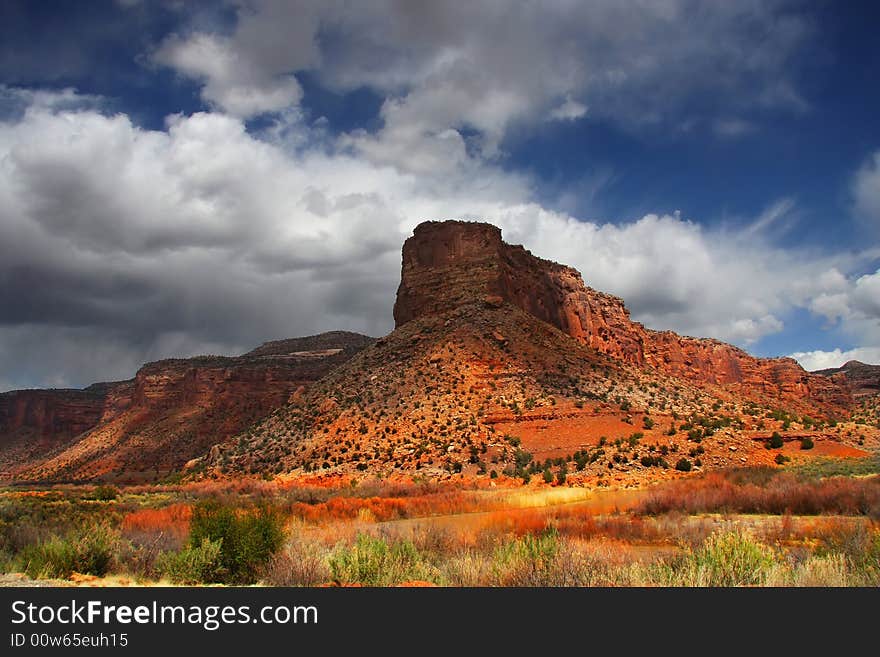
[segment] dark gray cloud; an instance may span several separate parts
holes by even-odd
[[[790,1],[721,3],[678,0],[655,2],[597,0],[571,3],[446,2],[414,3],[391,0],[363,3],[260,0],[241,4],[235,29],[221,33],[198,29],[170,37],[156,52],[155,60],[203,82],[202,96],[209,102],[241,117],[276,110],[299,100],[300,90],[292,73],[310,70],[331,89],[348,90],[369,86],[388,98],[382,112],[385,125],[382,144],[373,144],[375,157],[391,138],[413,142],[415,136],[438,135],[448,128],[476,129],[489,154],[512,123],[599,116],[632,128],[659,123],[674,130],[688,130],[699,124],[727,137],[744,134],[755,127],[748,117],[768,110],[801,112],[809,106],[799,90],[799,67],[822,47],[812,17]],[[400,156],[396,148],[383,157]]]

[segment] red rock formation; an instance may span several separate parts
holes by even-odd
[[[760,359],[736,347],[716,340],[680,336],[670,331],[653,331],[630,319],[629,312],[620,298],[594,290],[584,285],[581,275],[573,268],[535,257],[521,246],[508,245],[502,241],[500,228],[484,223],[447,221],[421,223],[403,246],[402,278],[394,310],[395,323],[398,327],[417,317],[442,313],[481,299],[486,306],[497,306],[499,299],[512,304],[605,354],[638,366],[650,366],[668,374],[701,383],[729,386],[751,396],[771,396],[786,400],[807,400],[833,411],[849,407],[852,402],[848,389],[831,379],[809,374],[790,358]]]
[[[201,357],[160,361],[144,365],[132,380],[93,386],[85,391],[21,391],[0,395],[0,472],[12,473],[19,479],[78,480],[107,477],[115,473],[127,480],[150,480],[181,468],[187,461],[203,454],[210,446],[244,430],[253,423],[287,402],[291,394],[315,381],[372,342],[372,338],[344,332],[268,343],[241,357]],[[4,449],[4,437],[8,447],[15,428],[16,450]],[[34,443],[33,435],[45,436],[49,442]],[[4,402],[5,398],[28,401],[15,404]]]
[[[97,423],[103,413],[105,393],[91,390],[53,390],[20,390],[0,394],[0,438],[25,431],[35,440],[52,443],[63,442],[89,429]]]
[[[841,367],[815,371],[814,374],[822,375],[844,383],[849,387],[854,398],[859,399],[880,395],[880,365],[867,364],[854,360],[850,360]]]

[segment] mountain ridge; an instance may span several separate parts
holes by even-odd
[[[746,464],[773,465],[776,454],[764,448],[774,430],[816,441],[816,454],[859,456],[862,445],[878,441],[871,431],[859,435],[859,448],[847,444],[838,422],[856,411],[852,362],[844,372],[808,373],[790,358],[761,359],[722,341],[651,330],[632,320],[623,299],[586,286],[577,269],[537,257],[522,246],[505,244],[499,228],[480,222],[447,221],[420,223],[401,249],[401,278],[394,307],[395,330],[379,339],[343,331],[267,342],[239,356],[204,356],[148,362],[128,381],[97,383],[82,391],[20,391],[0,394],[0,473],[14,480],[147,482],[173,476],[350,476],[365,472],[381,476],[516,476],[527,480],[542,469],[577,462],[575,480],[589,484],[629,483],[673,476],[672,459],[692,461],[696,467],[728,467]],[[860,421],[875,425],[876,395],[858,407]]]
[[[506,474],[529,480],[538,461],[545,470],[560,459],[578,463],[572,479],[586,484],[629,483],[674,475],[673,458],[715,468],[749,464],[773,465],[776,454],[764,447],[774,429],[785,430],[797,421],[800,433],[818,441],[817,453],[858,455],[864,451],[837,444],[837,435],[823,428],[848,412],[853,398],[841,380],[808,374],[793,359],[759,359],[722,342],[651,331],[631,320],[622,299],[587,288],[576,269],[532,256],[524,247],[504,244],[499,228],[479,222],[450,221],[421,223],[402,247],[401,279],[394,308],[395,329],[320,380],[304,394],[231,441],[216,445],[198,467],[218,476],[267,473],[292,477],[354,475],[450,477]]]
[[[159,360],[144,364],[131,380],[94,384],[82,390],[47,390],[13,391],[0,394],[0,471],[11,477],[33,480],[79,480],[117,478],[124,480],[155,480],[179,470],[189,460],[199,456],[217,440],[235,434],[280,405],[374,340],[366,336],[344,332],[331,332],[289,340],[268,342],[240,356],[200,356]],[[300,355],[284,350],[289,345],[297,345]]]

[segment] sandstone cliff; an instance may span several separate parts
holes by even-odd
[[[863,450],[839,442],[855,438],[841,423],[827,428],[820,416],[843,415],[851,408],[850,392],[835,379],[808,374],[791,359],[759,359],[723,342],[649,330],[632,320],[621,299],[586,288],[577,270],[535,257],[522,247],[504,244],[499,229],[488,224],[459,222],[422,223],[404,245],[401,281],[394,310],[396,329],[329,373],[292,402],[235,437],[215,446],[202,461],[209,476],[283,473],[321,480],[342,476],[423,477],[440,480],[461,477],[513,477],[527,482],[553,465],[568,462],[570,480],[590,485],[645,483],[676,475],[675,464],[686,455],[697,469],[776,464],[778,453],[763,446],[773,431],[809,431],[817,455],[865,455]]]
[[[371,343],[373,338],[345,332],[332,333],[268,343],[240,357],[205,356],[186,359],[171,359],[145,364],[130,381],[94,385],[83,391],[19,391],[0,395],[0,471],[20,479],[75,480],[115,478],[128,481],[153,480],[180,469],[187,461],[202,454],[212,445],[238,433],[285,403],[294,395]]]
[[[815,371],[813,374],[822,375],[840,381],[844,381],[851,391],[854,398],[859,399],[880,395],[880,365],[867,364],[854,360],[850,360],[841,367]]]
[[[48,390],[20,390],[0,394],[0,441],[4,437],[25,432],[36,441],[52,443],[65,441],[79,434],[95,425],[101,417],[104,406],[105,394],[99,391],[71,389],[52,389]]]
[[[503,243],[499,228],[485,223],[450,221],[422,223],[404,244],[402,277],[393,314],[398,327],[419,316],[439,314],[480,299],[489,306],[507,302],[558,328],[575,339],[607,355],[637,366],[649,366],[667,374],[700,383],[728,386],[741,393],[761,398],[769,396],[785,401],[806,401],[829,412],[840,412],[853,404],[848,388],[836,380],[807,373],[794,360],[786,358],[761,359],[731,345],[715,340],[684,337],[669,331],[653,331],[632,320],[622,299],[588,288],[577,270],[535,256],[522,247]]]

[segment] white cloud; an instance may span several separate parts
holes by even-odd
[[[833,322],[842,317],[848,316],[850,312],[850,303],[849,296],[844,293],[831,294],[823,293],[815,297],[811,302],[809,306],[810,311],[816,314],[824,317]]]
[[[187,39],[170,38],[156,54],[157,61],[173,67],[185,75],[203,80],[202,97],[212,105],[233,115],[246,118],[268,112],[278,112],[298,103],[302,94],[299,84],[292,75],[283,76],[266,72],[233,48],[227,40],[204,34],[197,34]]]
[[[852,293],[854,309],[865,316],[880,321],[880,269],[874,273],[862,276],[856,280]]]
[[[0,367],[7,381],[78,384],[132,373],[141,360],[204,350],[235,353],[265,340],[341,328],[379,335],[391,329],[391,309],[399,276],[401,244],[416,224],[426,219],[460,218],[487,220],[502,227],[506,241],[524,244],[537,255],[576,266],[589,286],[623,296],[636,318],[651,327],[748,343],[781,329],[791,308],[812,307],[834,314],[824,299],[846,294],[850,313],[837,316],[869,326],[879,275],[849,278],[857,256],[784,251],[762,237],[763,231],[709,230],[675,215],[651,215],[619,224],[581,221],[533,202],[531,181],[467,154],[432,168],[430,151],[416,151],[410,168],[389,166],[363,145],[292,149],[270,129],[261,140],[246,131],[241,120],[215,113],[170,117],[165,131],[140,129],[124,115],[106,116],[92,109],[63,110],[37,102],[21,115],[0,123],[0,320],[3,332]],[[309,133],[306,124],[289,124],[282,133]]]
[[[829,351],[823,351],[819,350],[807,352],[798,352],[791,354],[791,357],[798,361],[804,369],[811,371],[841,367],[845,363],[851,360],[855,360],[870,364],[880,364],[880,347],[872,348],[859,348],[843,351],[836,349]]]
[[[786,197],[777,200],[764,209],[756,219],[750,222],[744,231],[751,234],[764,236],[786,232],[791,226],[797,214],[795,199]]]
[[[856,174],[853,183],[853,191],[855,199],[855,208],[858,215],[863,218],[875,222],[880,227],[880,151],[876,151]]]
[[[840,285],[834,272],[849,265],[848,257],[782,250],[755,236],[748,228],[740,232],[714,232],[675,216],[648,215],[635,222],[617,225],[579,222],[546,212],[525,212],[501,218],[507,238],[526,244],[533,252],[578,267],[588,285],[623,297],[637,319],[654,328],[671,329],[691,335],[715,337],[745,345],[783,328],[782,317],[793,308],[806,306],[816,297]]]
[[[843,331],[863,345],[880,345],[880,269],[875,272],[846,280],[837,270],[817,282],[827,290],[813,297],[808,306],[813,313],[824,317],[831,322],[840,321]]]
[[[552,110],[549,115],[552,120],[575,120],[581,118],[586,115],[588,109],[587,106],[575,100],[568,96],[562,104]]]

